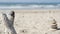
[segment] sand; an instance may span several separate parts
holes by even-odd
[[[60,32],[60,30],[52,31],[50,31],[50,29],[51,27],[50,28],[51,24],[49,21],[51,18],[52,17],[56,20],[57,24],[57,27],[60,28],[60,9],[34,9],[32,10],[33,9],[29,10],[25,9],[27,10],[22,10],[16,9],[15,11],[14,9],[15,13],[15,17],[14,26],[17,33],[18,34],[48,34],[46,33],[51,34],[59,34]],[[2,12],[6,13],[5,12],[7,13],[5,14],[9,14],[7,12],[11,11],[13,10],[0,10],[1,11],[0,14],[0,34],[4,34],[5,33],[5,29],[4,22],[2,16]],[[54,33],[51,33],[52,32]]]

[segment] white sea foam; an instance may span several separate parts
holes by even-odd
[[[10,5],[6,6],[0,6],[0,9],[37,9],[44,8],[42,9],[47,8],[45,9],[49,8],[48,9],[52,8],[50,9],[55,8],[60,8],[60,4],[56,5],[12,5],[8,6]]]

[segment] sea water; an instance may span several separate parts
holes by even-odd
[[[0,9],[60,9],[60,3],[0,3]]]

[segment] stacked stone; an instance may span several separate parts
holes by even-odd
[[[4,13],[1,15],[3,15],[4,25],[6,26],[5,33],[6,34],[17,34],[13,25],[14,23],[14,19],[15,15],[14,11],[9,12],[9,15],[8,15]],[[7,16],[8,16],[8,17],[7,18]]]
[[[57,29],[57,24],[55,19],[53,19],[53,21],[51,25],[51,28],[55,30]]]
[[[55,19],[51,18],[50,19],[49,21],[51,22],[48,23],[52,23],[50,25],[50,29],[53,30],[57,30],[57,24]]]
[[[52,23],[50,25],[50,29],[44,34],[60,34],[60,31],[57,30],[57,24],[55,19],[51,18],[50,17],[49,23]]]

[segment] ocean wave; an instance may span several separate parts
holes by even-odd
[[[0,9],[35,9],[44,8],[42,9],[47,8],[49,8],[47,9],[52,8],[60,8],[60,4],[56,4],[58,5],[10,5],[4,6],[0,5]]]

